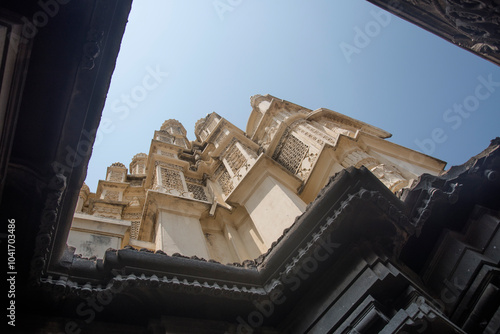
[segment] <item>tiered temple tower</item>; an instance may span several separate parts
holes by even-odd
[[[387,141],[390,133],[336,112],[322,108],[313,111],[287,101],[268,95],[256,95],[251,98],[252,110],[245,133],[214,112],[195,123],[196,141],[188,141],[183,125],[175,120],[167,120],[154,135],[148,155],[141,153],[134,156],[127,172],[125,165],[116,162],[107,169],[106,180],[99,181],[96,193],[91,193],[85,184],[81,190],[68,243],[85,257],[102,257],[107,248],[122,248],[126,246],[208,259],[224,263],[240,262],[256,258],[267,251],[271,246],[305,209],[334,174],[350,166],[369,168],[393,193],[401,192],[423,173],[436,175],[442,172],[446,163]]]

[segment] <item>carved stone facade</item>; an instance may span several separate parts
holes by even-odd
[[[252,111],[245,133],[214,112],[195,123],[196,141],[188,141],[183,125],[175,120],[167,120],[154,135],[148,155],[140,153],[133,157],[128,174],[124,164],[115,163],[108,168],[106,180],[100,181],[96,193],[91,195],[85,185],[82,189],[75,217],[79,227],[73,227],[68,243],[77,247],[76,252],[85,252],[92,236],[110,236],[108,232],[114,224],[125,229],[123,235],[110,235],[120,247],[129,246],[199,257],[221,262],[240,262],[256,258],[265,252],[282,234],[316,197],[332,175],[346,168],[365,166],[394,193],[410,185],[423,173],[438,175],[444,167],[443,162],[385,141],[390,134],[380,129],[327,109],[311,110],[271,96],[257,95],[251,98]],[[103,255],[83,253],[85,257]],[[86,218],[88,229],[84,228]]]
[[[494,0],[406,0],[402,1],[384,0],[367,0],[404,19],[413,23],[447,40],[500,66],[500,6],[498,1]]]
[[[215,173],[216,179],[223,192],[226,197],[234,188],[233,183],[230,175],[223,164],[222,163]]]
[[[309,147],[298,139],[292,134],[288,134],[283,137],[281,142],[273,157],[277,162],[293,174],[297,174],[300,166],[305,157],[308,152]]]
[[[30,1],[8,0],[0,4],[0,44],[9,43],[45,15],[40,9],[59,12],[16,50],[4,47],[3,60],[11,57],[11,49],[19,62],[4,62],[0,102],[6,102],[1,168],[4,185],[0,212],[9,232],[1,234],[4,245],[15,235],[15,249],[9,246],[9,262],[10,299],[4,333],[120,333],[125,334],[214,333],[500,333],[500,196],[500,138],[496,138],[487,149],[461,166],[455,166],[439,177],[421,173],[438,171],[443,164],[382,140],[385,132],[332,112],[312,111],[269,96],[252,97],[253,110],[246,135],[231,127],[221,117],[206,118],[199,122],[204,138],[194,142],[184,141],[181,130],[168,141],[154,140],[149,153],[134,158],[128,173],[121,164],[109,167],[119,175],[108,180],[106,172],[94,195],[82,182],[89,159],[87,152],[79,163],[68,165],[68,148],[91,147],[117,55],[131,3],[126,0],[84,1]],[[293,174],[271,158],[286,129],[310,148],[300,168],[310,168],[309,175]],[[152,190],[159,166],[181,172],[188,191],[191,183],[205,189],[208,202]],[[234,175],[229,172],[225,153],[235,136],[247,161]],[[421,175],[410,190],[404,189],[396,196],[382,183],[401,178],[411,181],[411,174]],[[103,259],[84,258],[65,244],[71,227],[72,240],[82,239],[79,254],[104,254]],[[322,136],[309,137],[295,122],[299,119],[331,136],[331,143]],[[499,1],[452,1],[473,11],[491,7]],[[224,195],[214,172],[222,165],[231,183],[232,189]],[[406,1],[393,2],[421,8],[433,1]],[[162,247],[153,252],[147,240],[157,240]],[[118,193],[118,201],[105,199],[107,191]],[[329,172],[336,173],[317,194]],[[350,161],[369,168],[343,167]],[[161,157],[160,150],[175,154]]]

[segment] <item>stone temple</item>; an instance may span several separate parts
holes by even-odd
[[[387,141],[391,134],[378,128],[325,108],[310,110],[290,102],[268,95],[256,95],[251,98],[252,109],[245,133],[216,113],[211,113],[195,124],[196,141],[188,141],[184,126],[175,120],[166,120],[154,134],[148,154],[138,153],[133,157],[128,170],[124,164],[117,162],[108,167],[105,180],[100,180],[95,195],[85,184],[80,193],[68,242],[81,256],[102,258],[106,249],[130,247],[208,259],[223,263],[241,262],[255,259],[268,250],[272,245],[317,196],[331,176],[348,167],[366,167],[395,194],[412,185],[421,174],[440,175],[446,163]]]
[[[384,140],[391,134],[328,109],[310,110],[269,95],[251,98],[252,111],[244,133],[213,112],[195,126],[196,141],[188,142],[183,126],[172,119],[157,127],[148,154],[138,153],[127,167],[119,162],[109,167],[93,195],[83,186],[90,153],[93,144],[131,6],[131,0],[5,0],[0,3],[0,213],[5,229],[0,235],[9,285],[2,333],[184,334],[377,333],[500,333],[500,138],[493,139],[488,147],[462,165],[442,171],[444,163]],[[369,1],[495,64],[500,64],[498,1],[443,0]]]

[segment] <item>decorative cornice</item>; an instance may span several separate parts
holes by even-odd
[[[61,174],[55,174],[50,180],[46,190],[44,207],[41,214],[41,220],[39,232],[36,238],[34,254],[31,263],[31,271],[30,273],[31,279],[36,286],[39,282],[40,278],[47,268],[47,263],[52,242],[53,242],[55,229],[57,223],[60,210],[61,199],[66,188],[66,177]]]
[[[126,168],[124,164],[120,162],[116,162],[114,163],[109,167],[123,168]]]
[[[144,153],[137,153],[132,159],[132,161],[140,159],[147,159],[148,155]]]
[[[178,293],[184,293],[196,295],[200,294],[235,299],[239,299],[256,300],[261,299],[267,295],[265,289],[261,287],[229,285],[227,284],[210,283],[206,281],[196,280],[180,279],[176,276],[162,276],[152,275],[148,276],[144,274],[136,275],[132,273],[130,274],[118,274],[112,278],[104,288],[100,286],[95,286],[88,282],[85,284],[80,284],[64,277],[60,277],[56,279],[50,276],[41,280],[41,285],[58,296],[70,295],[75,295],[85,299],[88,299],[104,292],[114,292],[118,290],[124,292],[132,289],[141,288],[150,288],[166,290]]]

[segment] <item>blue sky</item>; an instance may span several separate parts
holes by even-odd
[[[196,121],[214,111],[244,130],[251,110],[249,97],[256,94],[270,94],[313,110],[323,106],[384,129],[394,135],[390,141],[431,155],[448,162],[448,167],[462,163],[485,148],[493,138],[500,135],[500,68],[405,21],[386,13],[364,0],[251,0],[169,0],[136,0],[133,4],[88,170],[86,182],[92,191],[96,190],[98,180],[105,178],[106,167],[115,162],[122,162],[128,167],[132,157],[139,152],[148,153],[153,134],[166,119],[175,118],[184,124],[190,140],[194,140],[193,128]]]

